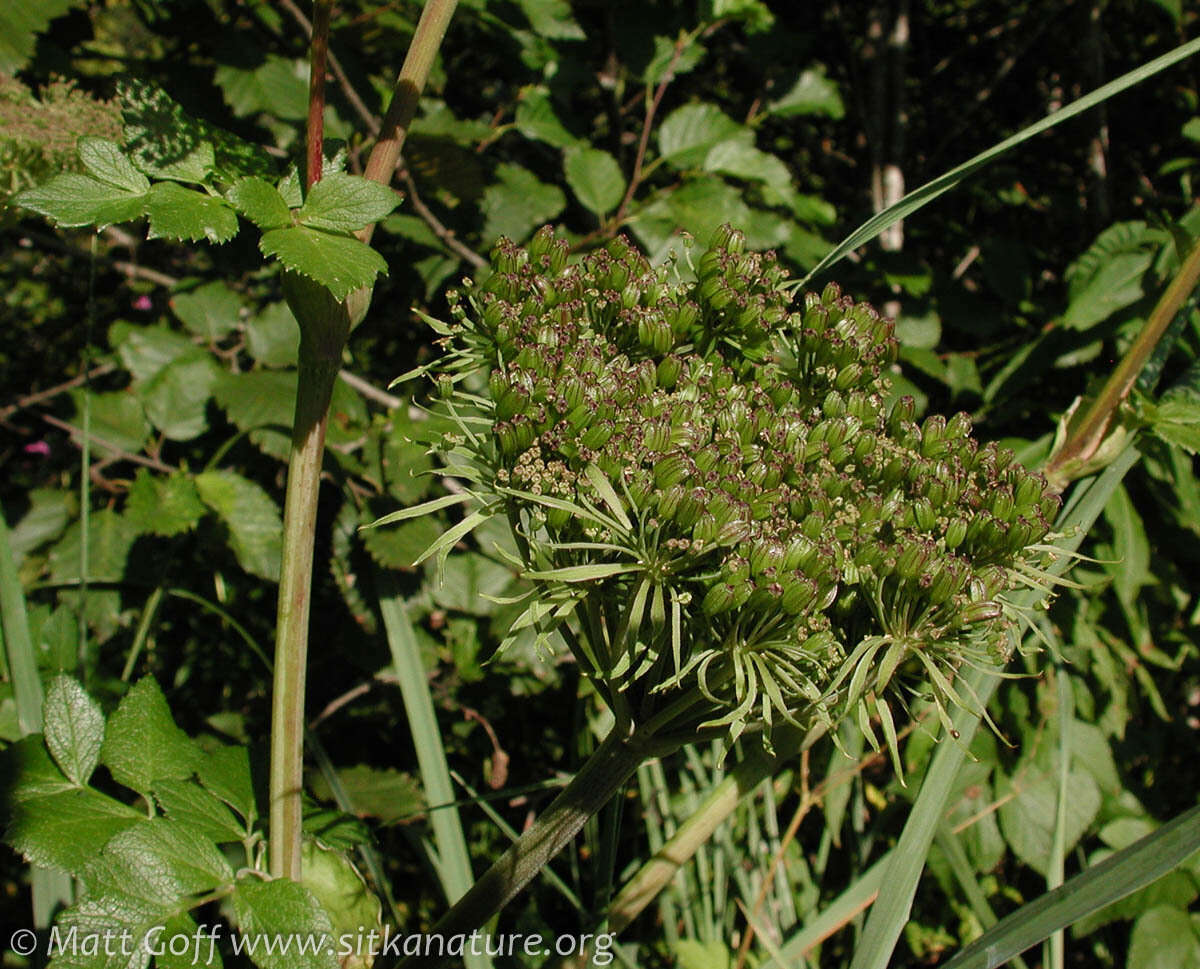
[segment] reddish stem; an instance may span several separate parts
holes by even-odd
[[[310,187],[320,179],[323,166],[323,117],[325,105],[325,82],[332,0],[315,0],[312,27],[309,96],[306,141],[306,186]]]

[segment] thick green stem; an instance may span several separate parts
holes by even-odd
[[[406,134],[417,111],[419,100],[435,58],[457,4],[457,0],[427,0],[403,64],[394,86],[392,99],[382,124],[380,134],[368,160],[363,176],[386,185],[390,183],[399,160]],[[359,237],[364,241],[369,241],[373,225],[359,232]]]
[[[1128,396],[1138,376],[1171,323],[1200,280],[1200,243],[1188,255],[1178,273],[1155,306],[1142,330],[1121,361],[1111,374],[1100,393],[1077,423],[1060,449],[1051,457],[1043,471],[1050,483],[1061,490],[1073,479],[1090,472],[1088,463],[1100,448],[1120,406]]]
[[[285,275],[284,292],[300,323],[301,334],[296,405],[286,491],[280,585],[279,589],[272,711],[270,793],[270,871],[276,877],[300,878],[300,857],[305,681],[314,538],[328,408],[349,330],[347,304],[338,303],[326,289],[298,275]]]
[[[472,887],[431,930],[431,935],[446,938],[459,934],[468,935],[482,926],[520,892],[554,856],[576,836],[589,818],[597,812],[616,794],[644,760],[664,752],[654,740],[636,732],[623,737],[614,731],[597,749],[570,782],[533,824]],[[437,965],[439,958],[413,958],[403,963],[403,969]]]

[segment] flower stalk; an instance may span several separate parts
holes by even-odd
[[[272,875],[299,880],[301,872],[304,706],[315,528],[328,408],[350,331],[364,317],[370,301],[370,289],[355,290],[343,301],[337,301],[327,289],[299,274],[284,273],[284,293],[301,329],[296,404],[284,512],[284,532],[278,605],[272,707],[270,787],[270,868]],[[456,4],[455,0],[428,0],[395,86],[380,140],[375,144],[367,166],[367,176],[385,185],[391,183],[406,130],[413,118],[439,46]],[[330,2],[317,0],[313,20],[309,115],[306,139],[306,182],[310,187],[320,176],[323,154],[324,67],[328,50]],[[371,227],[359,234],[368,241]]]

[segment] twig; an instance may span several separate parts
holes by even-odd
[[[460,241],[452,230],[448,229],[426,205],[421,198],[414,179],[408,169],[403,169],[399,175],[405,186],[413,208],[440,241],[455,254],[478,269],[488,264],[486,259]]]
[[[345,369],[341,369],[338,375],[346,384],[364,396],[377,402],[390,409],[394,409],[403,405],[404,400],[376,387],[363,378]]]
[[[693,39],[690,34],[682,33],[676,42],[670,62],[650,102],[647,106],[633,168],[625,195],[612,219],[612,227],[620,225],[642,179],[642,169],[654,118],[667,88],[673,79],[675,69],[683,52]]]
[[[177,283],[178,279],[165,273],[124,260],[114,260],[112,264],[114,268],[123,273],[130,278],[141,278],[170,289]]]
[[[103,363],[93,368],[88,372],[77,376],[69,380],[41,391],[32,393],[18,399],[12,404],[0,409],[0,421],[4,421],[16,413],[57,396],[69,390],[84,384],[91,380],[116,370],[115,363]]]
[[[104,437],[92,433],[87,435],[88,439],[94,444],[107,450],[120,459],[166,473],[172,473],[177,469],[159,460],[146,457],[126,451]],[[41,419],[52,426],[70,433],[73,438],[83,439],[84,433],[81,428],[47,414],[41,414]]]

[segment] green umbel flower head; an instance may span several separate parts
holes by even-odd
[[[1014,616],[1004,597],[1016,584],[1041,584],[1050,549],[1043,545],[1059,500],[1004,449],[976,444],[966,414],[915,421],[911,398],[890,402],[888,371],[898,352],[891,322],[831,286],[794,301],[774,255],[745,252],[742,233],[724,228],[696,264],[694,282],[670,268],[655,269],[623,238],[571,264],[566,246],[544,228],[525,250],[504,240],[495,248],[490,279],[453,299],[453,323],[440,328],[449,353],[438,365],[438,386],[460,429],[437,442],[452,471],[468,480],[475,520],[506,514],[523,555],[515,564],[535,585],[518,627],[560,633],[617,715],[677,731],[713,732],[732,740],[749,727],[834,721],[854,707],[884,718],[885,734],[893,733],[883,689],[907,681],[933,697],[940,712],[956,701],[953,674],[963,661],[1007,655],[1015,641]]]

